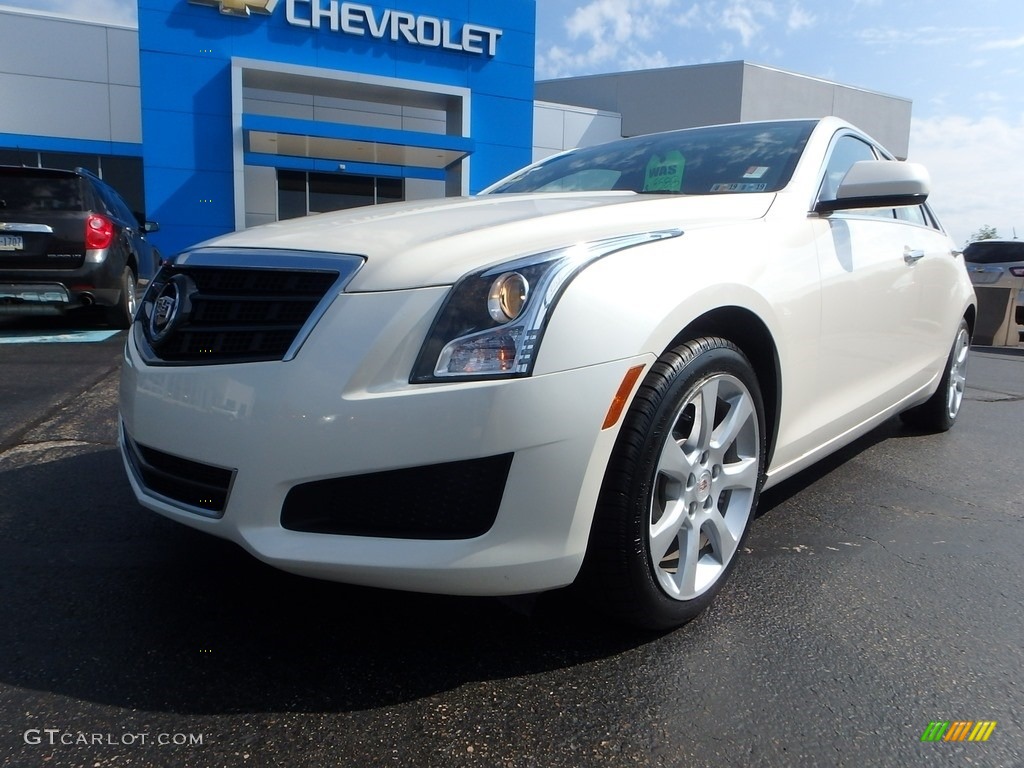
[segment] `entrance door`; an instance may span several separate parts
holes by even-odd
[[[311,214],[405,200],[404,179],[343,174],[312,173],[279,169],[277,173],[278,179],[278,220],[300,217]]]

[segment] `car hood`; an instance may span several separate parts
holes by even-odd
[[[451,284],[469,272],[516,258],[592,240],[663,229],[684,229],[762,217],[770,207],[775,194],[721,195],[687,197],[639,195],[629,192],[580,193],[506,194],[382,205],[288,220],[234,233],[203,243],[201,247],[278,249],[362,255],[367,261],[349,285],[348,291],[378,291]]]

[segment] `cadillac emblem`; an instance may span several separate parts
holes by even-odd
[[[165,340],[187,319],[191,312],[191,298],[197,289],[194,282],[187,275],[177,274],[161,286],[153,301],[146,327],[148,339],[156,347]]]

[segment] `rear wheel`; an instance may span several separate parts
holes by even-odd
[[[669,629],[692,619],[708,606],[726,581],[753,518],[763,478],[766,450],[763,406],[756,377],[747,358],[731,342],[711,336],[684,344],[663,355],[649,372],[630,407],[612,455],[601,492],[580,583],[603,608],[629,623],[652,629]]]
[[[954,425],[960,410],[965,392],[970,339],[969,327],[966,320],[961,320],[941,379],[937,390],[927,401],[920,405],[903,412],[900,418],[909,425],[924,430],[938,432],[947,431]]]
[[[107,310],[107,321],[109,325],[118,328],[129,328],[137,308],[136,286],[137,278],[130,266],[126,266],[122,274],[120,296],[118,302]]]

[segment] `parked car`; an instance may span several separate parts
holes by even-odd
[[[972,283],[977,286],[992,287],[1000,287],[1005,286],[1017,292],[1015,316],[1019,339],[1024,343],[1024,289],[1020,288],[1020,279],[1024,277],[1024,240],[988,239],[969,243],[964,251],[964,256]]]
[[[138,219],[114,189],[93,174],[80,168],[73,171],[0,165],[0,314],[58,314],[74,308],[96,305],[106,308],[107,321],[116,327],[128,328],[136,308],[136,287],[140,271],[154,273],[160,257],[145,235],[158,229],[158,224]]]
[[[706,607],[728,578],[754,516],[759,494],[897,414],[918,427],[946,431],[961,411],[975,300],[962,258],[925,201],[930,185],[923,167],[893,160],[875,141],[837,118],[706,127],[637,138],[570,152],[535,164],[472,198],[399,203],[267,225],[208,241],[168,261],[148,289],[127,345],[121,383],[121,449],[130,481],[141,504],[186,525],[235,541],[256,556],[289,572],[379,587],[458,594],[503,595],[549,590],[574,583],[613,616],[644,627],[669,628],[687,621]]]

